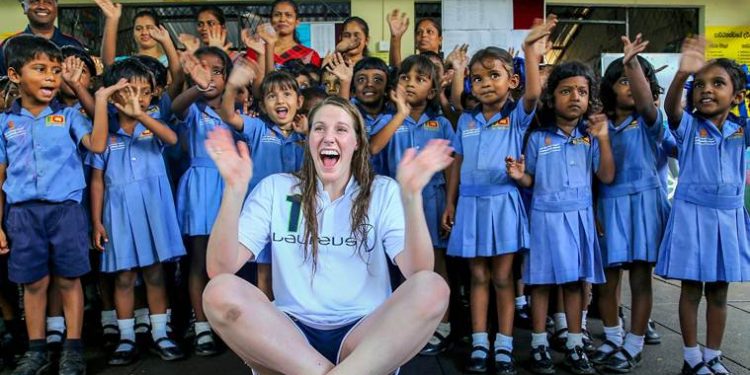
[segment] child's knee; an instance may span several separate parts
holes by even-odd
[[[491,276],[489,270],[485,264],[479,263],[473,263],[471,266],[471,285],[488,285],[490,281]]]
[[[728,289],[728,285],[725,283],[707,283],[706,286],[705,291],[707,303],[709,306],[722,308],[726,307],[727,301]]]
[[[164,275],[162,267],[159,265],[156,266],[153,266],[143,270],[142,275],[143,275],[143,279],[147,286],[154,287],[164,287]]]
[[[135,285],[136,273],[127,271],[129,272],[122,272],[118,274],[115,278],[114,285],[116,289],[121,290],[126,290],[133,289]]]
[[[510,273],[503,274],[499,272],[493,272],[492,279],[494,288],[500,290],[504,290],[510,288],[514,288],[514,282],[512,274]]]
[[[49,284],[49,278],[50,277],[46,276],[41,279],[31,283],[24,284],[24,292],[30,294],[38,294],[43,293],[46,295]]]

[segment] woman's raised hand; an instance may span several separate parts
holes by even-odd
[[[401,187],[402,194],[415,194],[420,193],[435,173],[441,171],[449,166],[453,160],[452,154],[453,149],[449,144],[448,140],[438,139],[428,141],[428,144],[418,152],[414,147],[406,150],[398,167],[397,175],[397,179]]]
[[[225,183],[225,187],[242,193],[246,192],[249,182],[251,179],[253,166],[248,147],[246,143],[242,141],[235,142],[230,131],[226,129],[217,127],[209,132],[204,144],[207,152],[216,165]]]

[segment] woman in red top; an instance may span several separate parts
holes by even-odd
[[[312,64],[319,68],[321,64],[321,60],[320,56],[316,51],[305,46],[300,43],[296,35],[296,28],[300,23],[297,3],[292,0],[277,0],[272,3],[271,24],[275,32],[275,41],[273,50],[274,54],[274,64],[278,66],[295,59]],[[257,60],[257,54],[249,48],[246,55],[253,60]],[[262,34],[263,30],[258,32]]]

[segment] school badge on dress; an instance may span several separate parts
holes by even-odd
[[[494,129],[503,130],[508,130],[509,128],[510,122],[508,117],[505,117],[495,122],[490,125],[490,128]]]
[[[434,121],[427,121],[424,126],[424,129],[430,131],[439,131],[439,129],[440,127],[438,122],[433,120]]]
[[[61,127],[65,125],[65,116],[63,115],[50,115],[45,118],[45,125],[48,126],[57,127]]]

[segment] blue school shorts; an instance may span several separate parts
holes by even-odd
[[[26,284],[37,281],[50,274],[68,278],[77,278],[91,271],[88,255],[88,231],[87,220],[83,207],[76,201],[55,202],[39,201],[28,201],[10,205],[5,222],[7,235],[11,248],[8,269],[9,279],[15,283]]]
[[[301,332],[306,338],[309,344],[316,350],[329,360],[335,366],[338,362],[338,358],[342,343],[351,331],[361,320],[361,318],[351,323],[341,327],[329,330],[319,329],[308,326],[291,316],[289,316]]]

